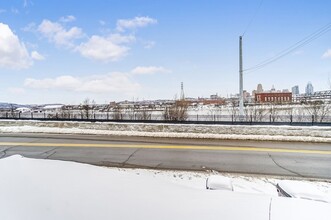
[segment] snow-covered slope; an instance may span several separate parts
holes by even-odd
[[[300,199],[283,198],[267,195],[214,190],[208,190],[187,184],[180,184],[170,178],[158,178],[154,175],[147,175],[143,172],[127,172],[122,169],[112,169],[71,162],[31,159],[25,158],[17,155],[0,160],[0,170],[1,176],[0,183],[1,193],[0,200],[1,220],[32,219],[36,220],[69,219],[155,219],[232,219],[260,220],[271,219],[275,220],[288,219],[331,219],[331,205],[326,203]]]

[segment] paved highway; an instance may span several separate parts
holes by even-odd
[[[204,170],[213,170],[225,172],[278,175],[315,178],[331,179],[331,144],[271,142],[237,141],[227,141],[180,139],[119,137],[90,135],[75,135],[33,134],[0,134],[0,159],[17,153],[26,157],[73,161],[105,166],[132,167],[163,169]]]

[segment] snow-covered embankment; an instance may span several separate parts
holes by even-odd
[[[318,142],[331,143],[331,127],[323,127],[313,126],[309,127],[299,126],[276,126],[222,125],[203,125],[181,124],[128,123],[83,122],[33,121],[7,120],[2,120],[0,123],[0,132],[5,133],[46,133],[69,134],[94,134],[107,135],[128,136],[151,137],[186,138],[236,140],[254,140],[277,141],[289,141],[312,142]]]

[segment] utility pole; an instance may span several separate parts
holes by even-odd
[[[243,67],[242,50],[242,36],[240,36],[239,39],[239,117],[240,121],[243,121],[244,119],[244,113],[243,90]]]

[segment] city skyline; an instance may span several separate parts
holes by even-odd
[[[15,1],[0,2],[0,72],[3,77],[0,83],[0,102],[10,102],[26,104],[58,103],[71,104],[79,104],[87,97],[99,103],[114,101],[137,99],[141,100],[170,99],[180,95],[180,83],[185,82],[185,97],[207,97],[217,93],[224,97],[238,93],[238,59],[239,37],[246,30],[243,40],[244,70],[249,68],[273,56],[309,35],[330,22],[329,10],[331,3],[321,0],[313,3],[293,1],[264,1],[258,13],[254,16],[260,1],[205,1],[201,3],[189,1],[144,1],[144,3],[133,1],[85,1],[78,5],[76,1]],[[289,90],[296,85],[303,91],[309,81],[314,85],[314,91],[331,89],[328,81],[331,76],[331,56],[330,31],[324,35],[281,59],[257,71],[244,73],[244,90],[253,91],[260,82],[266,88],[276,87]]]

